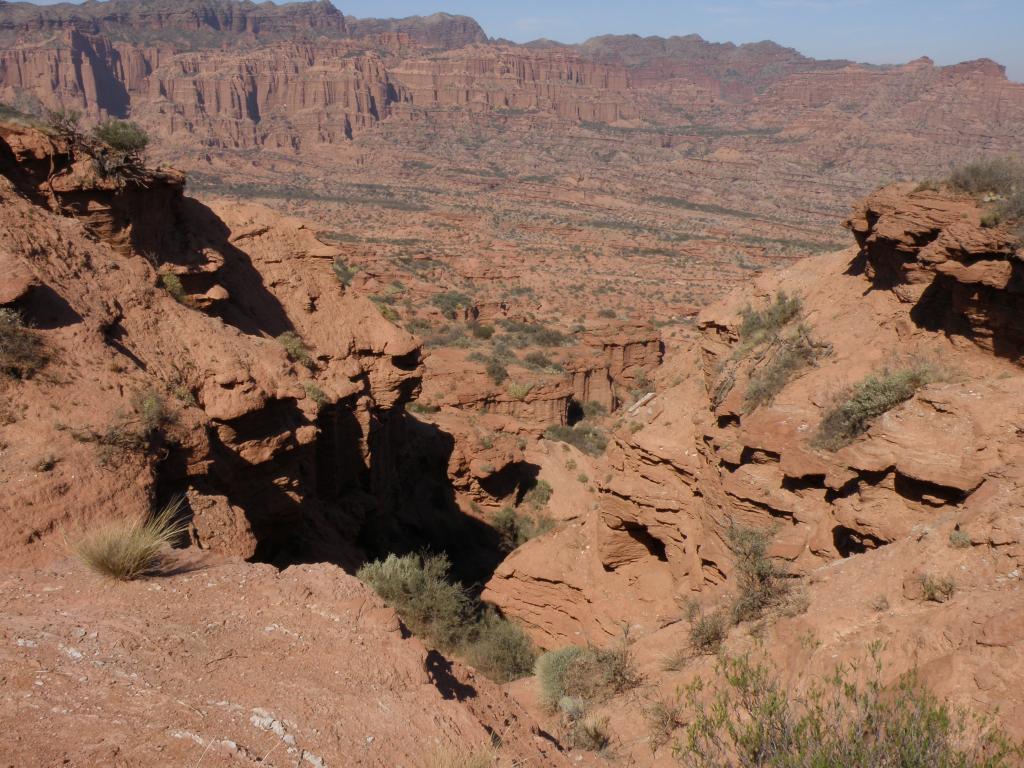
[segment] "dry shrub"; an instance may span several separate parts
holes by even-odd
[[[40,336],[25,324],[20,314],[12,309],[0,308],[0,373],[15,378],[28,378],[42,368],[46,361],[46,357]]]
[[[135,579],[153,570],[158,564],[162,550],[171,545],[187,530],[187,523],[179,518],[183,501],[179,499],[169,503],[155,514],[147,518],[123,519],[111,521],[80,535],[72,545],[73,552],[89,569],[103,576],[124,581]]]

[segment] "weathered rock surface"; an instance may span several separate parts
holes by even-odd
[[[0,698],[0,721],[5,731],[3,758],[12,765],[196,765],[428,766],[451,750],[468,755],[488,749],[494,731],[502,734],[502,756],[527,765],[566,766],[556,748],[537,734],[531,719],[505,692],[469,668],[448,662],[402,632],[397,616],[356,579],[330,564],[294,566],[280,572],[271,566],[213,559],[183,560],[180,573],[160,579],[113,585],[65,561],[41,571],[0,572],[0,673],[5,681]]]
[[[694,599],[707,610],[729,603],[734,587],[734,559],[725,534],[733,524],[769,530],[772,555],[791,576],[809,607],[794,617],[769,620],[761,642],[785,679],[798,687],[839,661],[861,658],[872,641],[887,638],[886,681],[915,666],[940,694],[987,711],[1010,711],[1003,723],[1015,734],[1023,731],[1014,632],[1020,632],[1022,517],[1009,501],[1021,492],[1018,410],[1024,383],[1018,355],[990,341],[1012,330],[990,318],[1012,318],[1017,282],[1009,277],[1019,258],[1005,232],[980,227],[977,203],[944,193],[914,192],[904,184],[874,194],[850,221],[861,247],[808,260],[778,275],[767,275],[700,316],[698,335],[670,355],[658,375],[658,395],[632,415],[640,428],[621,432],[593,472],[597,491],[582,517],[515,551],[498,569],[485,594],[548,648],[581,641],[614,642],[617,623],[630,624],[648,683],[669,698],[682,684],[710,668],[698,658],[678,673],[664,673],[663,658],[689,645],[684,605]],[[802,321],[829,352],[793,377],[771,403],[752,409],[743,398],[751,371],[764,361],[738,344],[739,310],[770,300],[779,289],[802,298]],[[836,452],[822,449],[812,440],[825,410],[845,389],[871,373],[922,358],[947,375],[875,420],[866,433]],[[634,708],[623,699],[606,708],[625,746],[647,738]],[[922,588],[925,578],[953,580],[953,594],[931,596]],[[731,631],[726,647],[734,653],[752,646],[744,625]],[[972,331],[951,296],[973,291]],[[939,285],[947,295],[929,315],[913,311]],[[958,549],[950,540],[954,530],[971,543]],[[803,635],[815,637],[815,644],[799,646]]]

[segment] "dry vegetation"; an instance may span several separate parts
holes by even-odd
[[[103,576],[122,581],[133,580],[153,571],[159,563],[162,551],[177,541],[187,529],[187,522],[181,519],[182,501],[177,500],[168,504],[155,514],[146,519],[135,518],[114,520],[79,535],[71,544],[74,553],[89,569]]]
[[[368,563],[358,570],[357,576],[372,587],[384,600],[396,610],[410,630],[444,652],[454,652],[464,657],[492,680],[504,682],[529,674],[536,656],[532,643],[519,627],[501,617],[493,610],[479,603],[465,587],[452,581],[449,575],[450,564],[446,556],[409,554],[404,556],[389,555],[385,560]]]

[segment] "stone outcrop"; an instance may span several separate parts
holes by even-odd
[[[733,564],[725,533],[732,524],[773,530],[772,552],[792,574],[814,574],[822,565],[907,540],[919,531],[965,519],[968,510],[1003,484],[1018,451],[1013,415],[1024,377],[1008,359],[1017,360],[1011,308],[1016,298],[1014,243],[1004,231],[981,228],[977,204],[942,193],[913,192],[904,184],[873,195],[850,221],[861,247],[803,263],[777,276],[768,276],[699,317],[700,334],[666,363],[658,381],[676,380],[631,416],[640,428],[618,433],[605,458],[606,472],[599,470],[595,506],[581,527],[589,546],[574,546],[575,554],[551,554],[570,545],[556,538],[529,543],[500,566],[487,594],[507,612],[526,621],[540,641],[548,645],[566,642],[578,632],[604,640],[615,617],[650,629],[666,616],[665,593],[637,592],[624,574],[660,574],[678,601],[730,589]],[[748,350],[738,350],[738,311],[747,303],[767,302],[779,287],[802,298],[804,323],[829,350],[816,364],[799,373],[770,404],[751,409],[743,399],[748,380],[759,359]],[[819,448],[812,440],[823,413],[845,387],[882,368],[920,357],[957,374],[923,388],[914,398],[878,419],[865,436],[833,453]],[[596,605],[599,592],[603,616],[558,623],[554,617],[575,616],[575,604]],[[999,566],[1007,574],[1020,566],[1013,556]],[[936,296],[926,312],[915,311],[930,293]],[[624,573],[617,583],[606,574]],[[537,609],[541,587],[545,608]],[[1016,525],[1006,518],[994,526]]]
[[[4,463],[3,480],[11,490],[2,503],[11,524],[2,546],[11,557],[31,557],[49,552],[57,526],[103,514],[142,512],[154,497],[186,496],[192,513],[192,538],[202,547],[266,560],[317,546],[328,559],[359,558],[354,547],[366,511],[381,503],[372,477],[374,452],[387,452],[388,417],[401,421],[403,405],[416,395],[422,371],[415,339],[384,320],[370,301],[345,292],[329,269],[333,253],[300,223],[278,217],[262,207],[230,209],[230,225],[205,206],[183,195],[182,176],[170,171],[146,171],[125,181],[101,177],[80,151],[31,129],[7,126],[0,131],[0,181],[3,185],[5,259],[15,265],[19,288],[4,298],[39,329],[49,354],[48,374],[8,390],[6,407],[19,416],[4,426],[5,444],[16,445]],[[62,370],[89,378],[90,386],[75,386],[75,401],[51,416],[44,405],[63,398]],[[60,459],[53,471],[35,472],[30,468],[43,450]],[[276,338],[284,333],[300,340],[291,356]],[[40,503],[56,494],[64,500],[59,506]]]
[[[581,354],[572,358],[568,373],[576,403],[596,402],[611,412],[627,399],[630,390],[642,385],[649,386],[648,376],[661,364],[664,351],[664,344],[658,332],[649,326],[639,324],[632,327],[615,328],[610,326],[589,331],[581,340],[584,349]]]

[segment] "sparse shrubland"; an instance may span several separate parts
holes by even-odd
[[[878,646],[872,648],[873,668],[864,684],[850,678],[843,667],[799,697],[784,690],[774,670],[752,661],[749,656],[721,659],[718,680],[708,685],[699,678],[687,689],[687,723],[684,736],[674,744],[673,754],[687,768],[721,768],[726,765],[775,768],[1011,768],[1023,756],[1019,745],[1013,744],[1001,730],[984,723],[972,723],[964,713],[949,707],[923,686],[914,674],[905,675],[893,688],[882,687]]]
[[[808,328],[802,324],[790,335],[776,340],[765,364],[752,371],[745,394],[745,406],[748,411],[773,402],[775,398],[795,376],[805,369],[814,365],[819,357],[826,353],[828,347],[814,340]]]
[[[494,752],[489,746],[473,752],[465,752],[453,747],[449,747],[437,751],[430,759],[428,768],[494,768],[497,764],[497,758]]]
[[[1004,157],[985,159],[959,167],[953,171],[949,181],[954,188],[981,198],[985,204],[991,204],[982,217],[982,225],[991,227],[1004,223],[1016,225],[1014,231],[1018,238],[1024,239],[1024,162],[1015,158]]]
[[[842,393],[824,415],[814,438],[815,445],[831,450],[837,450],[867,431],[872,421],[902,403],[912,398],[919,389],[929,383],[942,380],[946,375],[933,363],[921,360],[900,368],[886,368],[877,373],[871,375]]]
[[[71,544],[72,549],[79,559],[91,570],[101,575],[118,580],[133,580],[151,571],[158,565],[161,552],[180,538],[187,529],[187,522],[181,519],[182,500],[175,500],[147,519],[134,518],[117,520],[103,524],[78,536]]]
[[[607,747],[610,742],[606,721],[597,719],[588,713],[590,708],[639,685],[641,678],[635,668],[627,637],[625,633],[620,643],[608,648],[569,646],[547,652],[538,658],[534,670],[539,683],[541,704],[550,711],[559,713],[567,739],[577,748],[599,751]]]
[[[459,309],[467,308],[472,305],[472,298],[463,293],[455,291],[445,291],[434,295],[431,299],[431,303],[440,310],[445,317],[451,319],[455,318]]]
[[[369,563],[359,569],[357,576],[372,587],[382,599],[395,609],[412,632],[420,636],[443,652],[459,654],[492,679],[503,682],[529,674],[536,656],[531,642],[519,627],[509,622],[471,596],[466,588],[452,581],[449,576],[450,565],[446,556],[409,554],[404,556],[389,555],[386,559]]]
[[[555,440],[567,443],[592,456],[602,455],[607,447],[608,439],[605,433],[597,427],[584,421],[578,423],[571,427],[562,425],[551,425],[544,431],[544,437],[550,440]]]
[[[530,505],[537,511],[547,505],[550,500],[553,493],[553,488],[548,482],[542,479],[538,479],[534,484],[524,495],[522,501]]]
[[[779,290],[774,299],[764,309],[756,310],[748,306],[741,311],[742,322],[740,328],[740,338],[744,346],[749,348],[772,339],[787,325],[798,317],[802,310],[802,300],[796,296],[789,297],[784,290]]]
[[[27,326],[19,313],[12,309],[0,308],[0,374],[15,378],[28,378],[40,370],[46,363],[46,355],[41,338],[37,332]]]

